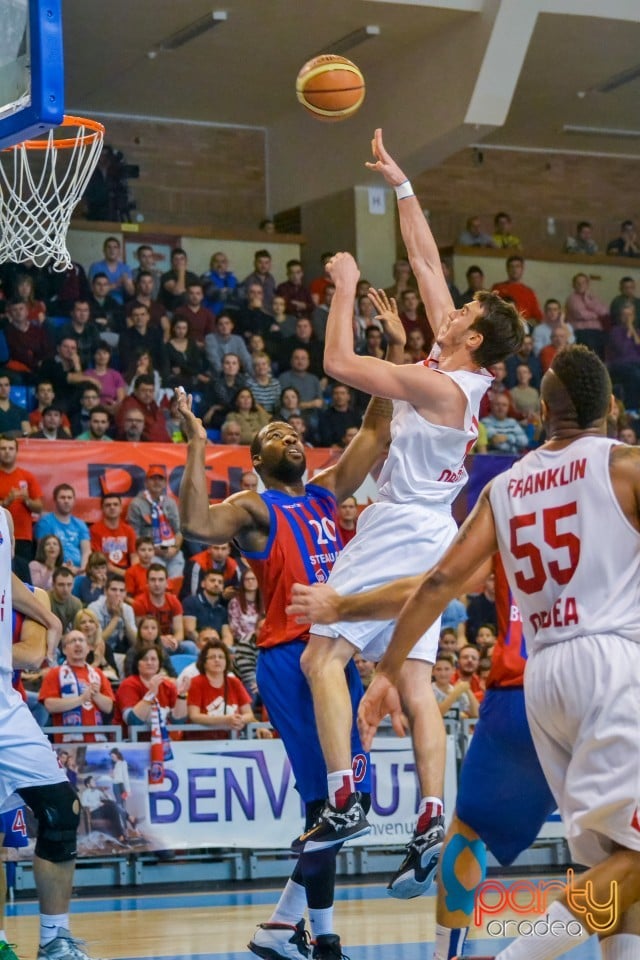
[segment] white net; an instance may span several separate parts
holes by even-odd
[[[0,263],[8,261],[19,262],[30,260],[37,266],[52,264],[55,270],[64,271],[72,265],[66,245],[66,236],[73,210],[84,192],[100,157],[104,135],[102,124],[74,117],[65,117],[63,126],[50,131],[45,137],[16,145],[0,152]]]

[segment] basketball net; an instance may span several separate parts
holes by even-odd
[[[39,267],[51,264],[54,270],[61,272],[70,268],[72,264],[66,245],[66,237],[73,211],[84,192],[100,157],[104,136],[104,127],[95,121],[77,117],[66,116],[61,126],[53,129],[40,139],[28,140],[0,151],[0,263],[8,261],[19,262],[29,260]],[[72,135],[64,136],[70,127],[76,130]]]

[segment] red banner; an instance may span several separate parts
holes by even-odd
[[[169,491],[177,498],[186,459],[186,446],[182,444],[166,444],[111,442],[24,440],[19,445],[18,466],[32,472],[44,491],[44,511],[52,510],[54,487],[63,482],[71,483],[77,496],[74,514],[91,524],[101,518],[100,499],[104,492],[120,492],[126,504],[143,489],[146,471],[151,464],[162,464],[166,467]],[[206,450],[206,469],[209,482],[209,496],[212,501],[219,501],[240,489],[242,472],[252,469],[249,447],[209,445]],[[326,448],[307,448],[306,453],[309,477],[334,461],[334,454]]]

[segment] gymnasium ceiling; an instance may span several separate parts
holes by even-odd
[[[267,160],[273,209],[358,184],[370,182],[361,168],[372,129],[381,124],[408,172],[416,174],[469,144],[542,150],[582,151],[640,157],[640,0],[303,0],[108,0],[64,0],[67,111],[105,117],[115,115],[261,127],[267,129]],[[294,83],[299,66],[316,53],[332,51],[336,41],[367,25],[377,25],[381,31],[346,54],[358,63],[367,79],[367,98],[360,114],[345,123],[326,125],[309,118],[295,100]],[[227,10],[227,20],[176,50],[157,52],[163,41],[213,10]],[[596,91],[606,80],[638,67],[637,76],[608,93]],[[302,165],[307,172],[304,178],[293,175]],[[568,132],[567,125],[590,130]]]

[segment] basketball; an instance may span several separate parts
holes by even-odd
[[[299,71],[296,82],[296,92],[299,102],[316,118],[327,121],[339,121],[351,116],[360,108],[365,96],[365,80],[359,68],[351,61],[339,55],[325,54],[316,57],[306,63]]]

